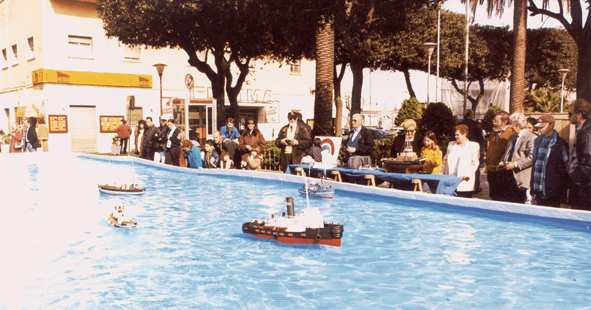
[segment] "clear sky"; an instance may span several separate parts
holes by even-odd
[[[512,27],[513,19],[513,9],[512,5],[508,6],[500,17],[496,15],[496,13],[489,17],[486,11],[486,0],[484,5],[478,7],[476,11],[476,16],[475,23],[498,26],[507,26]],[[554,19],[538,15],[534,17],[528,16],[528,28],[553,27],[560,28],[563,26]],[[465,4],[463,4],[461,0],[447,0],[443,7],[448,10],[455,12],[464,14],[465,10]],[[556,12],[558,11],[557,6],[555,1],[551,1],[550,9]],[[541,5],[541,1],[536,1],[536,4]]]

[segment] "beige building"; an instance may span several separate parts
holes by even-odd
[[[123,45],[114,38],[106,38],[101,21],[96,13],[96,0],[0,0],[0,128],[6,132],[15,127],[25,117],[35,116],[44,119],[50,125],[49,150],[110,152],[114,128],[122,117],[129,120],[133,126],[140,119],[150,116],[156,120],[160,114],[159,77],[153,64],[162,63],[167,65],[163,73],[163,113],[184,123],[184,108],[188,105],[190,129],[202,137],[210,136],[217,126],[209,79],[187,64],[188,58],[184,51],[168,49],[157,50]],[[286,113],[293,108],[301,109],[307,119],[313,116],[314,63],[289,65],[265,64],[261,62],[254,65],[239,97],[241,118],[254,117],[266,137],[270,138],[286,120]]]

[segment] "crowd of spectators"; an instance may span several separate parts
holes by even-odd
[[[556,120],[549,112],[537,118],[527,117],[522,113],[514,113],[510,115],[506,112],[499,112],[494,116],[492,132],[486,133],[486,138],[480,145],[485,148],[484,157],[484,168],[487,178],[489,193],[492,200],[558,207],[565,203],[576,209],[591,210],[591,105],[588,101],[581,99],[571,104],[569,110],[569,121],[576,127],[576,142],[570,150],[568,144],[555,129]],[[455,151],[448,146],[447,163],[450,167],[450,152]],[[464,196],[461,192],[467,185],[461,183],[458,189],[458,194]],[[455,173],[463,178],[471,178],[472,174]],[[475,174],[480,170],[475,168],[474,179],[480,178]],[[456,142],[458,133],[460,126],[456,126]],[[478,142],[478,138],[470,138],[473,142]],[[449,174],[454,174],[449,170],[443,170]],[[464,156],[469,156],[467,152],[462,152]],[[480,187],[475,185],[474,192]],[[483,153],[479,154],[481,162]]]
[[[442,148],[434,131],[428,131],[421,134],[416,122],[410,119],[404,121],[401,125],[403,129],[393,140],[391,154],[395,156],[410,149],[420,155],[423,173],[453,175],[461,180],[456,190],[458,196],[471,197],[480,190],[480,166],[486,175],[490,198],[493,200],[558,207],[567,201],[567,192],[570,191],[569,202],[574,208],[591,209],[591,104],[584,100],[578,100],[570,106],[570,122],[576,125],[576,143],[572,151],[555,130],[555,118],[550,114],[544,114],[538,118],[527,117],[522,113],[509,114],[502,111],[494,115],[491,132],[484,132],[469,110],[463,120],[455,124],[453,140]],[[248,119],[242,132],[235,126],[233,118],[227,117],[225,125],[213,134],[213,139],[206,140],[202,146],[197,139],[187,140],[183,131],[176,126],[174,120],[160,119],[160,127],[156,128],[150,117],[139,122],[134,138],[137,154],[146,159],[169,164],[194,168],[248,169],[261,170],[266,142],[253,119]],[[280,169],[285,172],[290,164],[322,162],[320,139],[313,137],[311,128],[303,121],[300,113],[292,111],[288,115],[288,123],[280,129],[274,142],[280,151]],[[343,139],[340,158],[342,165],[353,169],[371,166],[374,135],[372,131],[363,125],[363,116],[355,113],[352,117],[351,131]]]
[[[221,168],[226,169],[239,168],[255,170],[261,169],[262,158],[266,143],[263,136],[256,127],[256,123],[251,118],[247,122],[246,127],[241,133],[234,125],[234,120],[230,117],[226,119],[226,124],[213,134],[213,139],[205,140],[202,147],[197,134],[192,140],[187,139],[183,128],[177,127],[174,120],[163,118],[159,120],[160,127],[156,127],[151,116],[139,121],[134,135],[135,153],[142,158],[156,162],[191,168]],[[125,152],[123,143],[120,151]]]

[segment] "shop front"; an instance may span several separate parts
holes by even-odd
[[[172,100],[173,106],[173,117],[176,124],[183,127],[187,126],[187,122],[184,120],[188,119],[188,138],[192,140],[198,140],[202,145],[205,140],[213,138],[213,133],[217,130],[216,113],[215,105],[213,99],[190,99],[187,105],[187,99],[176,98]]]

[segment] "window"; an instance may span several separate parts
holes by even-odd
[[[32,60],[35,58],[34,51],[34,39],[33,37],[29,37],[27,40],[28,48],[26,52],[26,59],[28,60]]]
[[[290,73],[294,75],[298,75],[301,74],[301,60],[298,60],[290,64]]]
[[[18,48],[17,44],[15,44],[11,46],[12,54],[12,59],[11,63],[13,66],[18,64]]]
[[[69,55],[70,57],[75,58],[92,59],[93,54],[92,45],[92,37],[81,36],[73,35],[68,35]]]
[[[0,60],[0,69],[4,69],[8,68],[8,58],[7,51],[4,47],[4,49],[2,49],[2,54]]]
[[[125,45],[123,46],[124,52],[124,60],[139,60],[141,56],[141,50],[140,46],[133,46]]]

